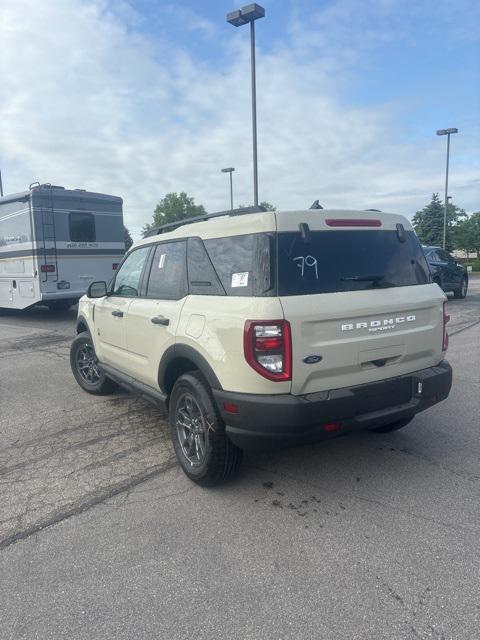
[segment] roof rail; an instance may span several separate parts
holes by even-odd
[[[266,212],[266,208],[262,206],[250,206],[252,207],[247,207],[212,213],[185,219],[183,220],[165,224],[150,230],[144,237],[148,237],[161,234],[165,232],[172,231],[177,228],[185,225],[203,221],[207,221],[218,217],[243,215],[255,213]]]

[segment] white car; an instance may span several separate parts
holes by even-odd
[[[444,358],[448,342],[444,292],[432,281],[421,246],[409,222],[402,216],[378,212],[325,210],[276,212],[238,210],[169,225],[136,243],[126,255],[109,287],[105,282],[93,283],[79,303],[77,333],[71,348],[72,371],[81,387],[92,394],[107,394],[118,384],[168,408],[173,442],[182,469],[195,482],[208,486],[227,479],[239,468],[243,449],[310,442],[362,429],[384,432],[396,430],[411,422],[415,414],[448,397],[453,373]]]

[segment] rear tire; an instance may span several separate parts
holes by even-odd
[[[169,405],[169,418],[173,445],[182,470],[193,481],[202,486],[212,486],[226,481],[237,473],[241,464],[243,451],[232,443],[227,437],[224,424],[216,408],[210,389],[198,371],[193,371],[180,376],[173,387]]]
[[[115,382],[108,378],[98,366],[98,360],[96,356],[92,339],[88,332],[82,332],[73,340],[70,351],[70,361],[73,374],[78,384],[86,391],[94,395],[107,395],[112,393],[118,386]]]
[[[468,289],[468,285],[467,278],[463,277],[462,282],[462,283],[459,289],[455,290],[454,291],[454,297],[458,299],[462,299],[466,297]]]
[[[371,432],[378,433],[388,433],[396,431],[408,425],[412,421],[414,416],[410,417],[399,420],[376,428],[370,429]]]
[[[65,312],[75,303],[70,300],[57,300],[46,303],[47,308],[48,307],[49,311],[53,313],[58,313]]]

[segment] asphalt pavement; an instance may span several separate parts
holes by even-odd
[[[477,640],[480,636],[480,438],[480,279],[474,277],[467,300],[449,300],[451,341],[448,357],[454,369],[454,386],[448,400],[421,414],[404,430],[388,435],[363,433],[306,447],[248,456],[238,479],[217,489],[202,489],[191,483],[177,467],[163,414],[144,402],[124,392],[98,399],[81,391],[69,371],[68,350],[74,331],[75,312],[53,316],[43,309],[0,317],[0,639],[211,639],[253,640],[272,639],[398,640],[419,638]]]

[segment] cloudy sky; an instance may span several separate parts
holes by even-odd
[[[248,27],[236,29],[225,22],[225,13],[238,5],[226,0],[0,0],[0,160],[6,193],[23,190],[34,180],[123,196],[126,223],[137,237],[159,199],[167,192],[185,190],[211,212],[228,207],[228,178],[219,169],[234,165],[235,204],[252,202],[251,140]],[[435,129],[456,126],[461,132],[452,139],[450,191],[456,203],[469,211],[480,210],[480,2],[472,0],[264,0],[267,16],[257,23],[259,196],[283,209],[308,207],[315,198],[327,207],[378,208],[411,215],[444,186],[445,138],[436,137]]]

